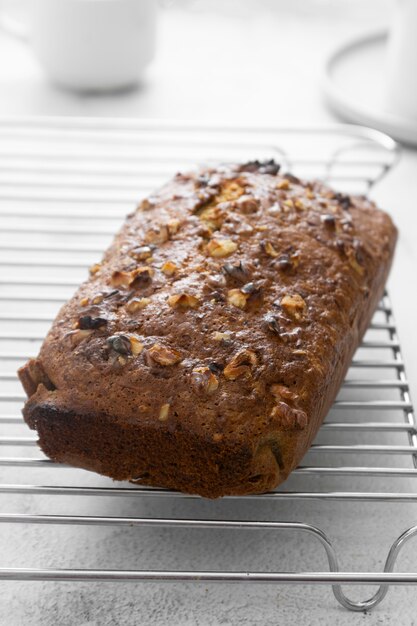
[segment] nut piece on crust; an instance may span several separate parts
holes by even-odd
[[[147,352],[148,357],[150,357],[151,361],[163,366],[171,366],[179,363],[182,359],[181,353],[172,348],[169,348],[157,343],[150,348]]]
[[[154,249],[155,249],[155,246],[151,245],[147,245],[145,246],[141,246],[134,248],[130,250],[129,255],[135,259],[136,260],[145,260],[151,257]]]
[[[178,269],[176,264],[175,263],[170,261],[165,261],[167,262],[164,262],[161,268],[161,270],[166,276],[170,276],[174,275],[177,270]]]
[[[71,331],[65,336],[69,337],[70,344],[72,348],[74,348],[80,344],[83,340],[92,335],[94,331],[91,329],[80,329],[72,331]]]
[[[217,342],[231,342],[231,341],[233,337],[233,333],[229,331],[222,332],[218,331],[214,331],[211,336],[212,339]]]
[[[207,251],[209,255],[215,258],[219,258],[226,257],[232,254],[237,250],[238,246],[235,242],[229,239],[211,239],[207,246]]]
[[[168,232],[169,236],[171,236],[175,234],[179,231],[180,225],[180,221],[177,219],[171,219],[167,224]]]
[[[95,263],[89,268],[89,272],[92,276],[96,274],[100,271],[101,267],[101,263]]]
[[[223,372],[226,379],[234,381],[238,378],[251,376],[252,368],[258,363],[258,359],[254,351],[244,349],[235,355],[232,359],[226,366]]]
[[[232,289],[228,291],[227,298],[228,303],[234,306],[243,310],[246,306],[247,301],[251,294],[243,293],[241,289]]]
[[[168,303],[172,308],[177,309],[197,308],[200,302],[198,298],[194,296],[184,293],[176,294],[168,297]]]
[[[281,430],[289,431],[294,430],[301,430],[305,428],[308,421],[306,413],[304,411],[290,407],[289,405],[281,401],[274,406],[271,412],[271,417],[277,421],[277,424]]]
[[[160,410],[159,415],[158,417],[159,421],[166,421],[168,418],[169,414],[170,404],[169,403],[165,403],[161,406]]]
[[[139,310],[143,309],[151,303],[151,299],[149,298],[144,297],[142,298],[132,298],[134,299],[128,301],[126,305],[126,309],[129,313],[133,313]]]
[[[134,335],[130,335],[129,338],[131,346],[131,351],[134,356],[138,355],[142,352],[144,347],[142,342],[139,339],[139,338]]]
[[[131,287],[136,288],[148,284],[151,280],[153,273],[153,269],[148,266],[138,267],[131,271],[114,271],[111,278],[111,282],[113,286],[126,288]]]
[[[298,321],[303,319],[307,310],[307,305],[303,298],[298,294],[294,294],[292,295],[285,295],[281,300],[281,306],[290,317]]]
[[[19,369],[18,374],[25,391],[29,397],[35,393],[39,385],[43,384],[46,389],[53,390],[56,388],[47,375],[38,359],[30,359],[24,366]]]
[[[279,255],[278,251],[275,249],[271,242],[265,240],[261,242],[261,249],[269,256],[275,258]]]
[[[281,400],[294,401],[298,399],[298,395],[290,390],[287,386],[280,384],[273,384],[270,388],[271,393],[277,400]]]
[[[145,240],[146,244],[162,244],[169,240],[169,233],[168,226],[164,224],[154,225],[146,232],[145,236]]]
[[[151,199],[145,198],[140,204],[138,208],[143,211],[148,211],[154,208],[155,207],[155,203],[150,200]]]
[[[192,383],[194,387],[197,391],[203,392],[209,394],[213,393],[218,389],[219,383],[217,376],[211,371],[209,367],[197,367],[192,370],[191,375]]]

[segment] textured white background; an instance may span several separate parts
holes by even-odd
[[[161,13],[158,54],[140,90],[101,98],[63,93],[48,84],[25,46],[0,34],[0,115],[89,115],[273,122],[277,125],[322,123],[334,119],[322,103],[318,79],[325,56],[344,37],[389,22],[389,6],[385,2],[265,1],[181,3]],[[415,588],[393,588],[380,608],[370,615],[350,614],[337,606],[328,587],[219,586],[195,585],[149,585],[0,583],[0,625],[164,625],[293,625],[417,624]],[[99,567],[151,567],[208,568],[293,569],[295,553],[303,568],[327,567],[322,553],[310,539],[284,535],[219,532],[214,543],[203,531],[62,528],[49,534],[38,528],[20,529],[20,541],[16,541],[14,525],[1,527],[0,566],[30,566],[57,565],[56,554],[65,553],[65,567],[95,564]],[[159,516],[283,519],[310,521],[329,531],[341,555],[341,567],[380,570],[389,545],[401,529],[417,518],[415,506],[357,505],[348,508],[335,504],[270,504],[261,508],[248,502],[163,503],[158,501],[89,503],[86,499],[78,506],[81,513]],[[415,284],[417,223],[415,201],[417,194],[417,158],[415,152],[406,149],[400,166],[375,192],[376,199],[392,213],[402,233],[390,285],[410,379],[415,392],[417,341],[415,329],[417,304]],[[417,568],[417,546],[410,544],[407,554],[400,558],[399,569]],[[13,498],[7,508],[31,511],[32,499]],[[370,590],[350,590],[351,595],[364,598]],[[48,498],[42,499],[43,512],[51,510]],[[60,512],[61,503],[54,503],[53,512]]]

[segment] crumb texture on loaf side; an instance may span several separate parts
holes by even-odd
[[[36,359],[29,361],[18,373],[29,397],[23,412],[28,425],[38,431],[40,446],[51,459],[90,469],[117,479],[172,488],[209,497],[260,492],[274,488],[284,480],[305,454],[336,394],[383,291],[395,247],[396,230],[389,216],[364,197],[350,197],[336,192],[319,181],[308,182],[281,172],[274,161],[202,169],[196,173],[180,174],[142,203],[129,217],[100,262],[90,268],[90,277],[59,313]]]

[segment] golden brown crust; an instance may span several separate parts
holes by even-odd
[[[284,480],[307,450],[333,400],[383,290],[394,251],[396,231],[390,218],[366,198],[342,196],[319,182],[307,183],[289,175],[280,175],[274,162],[204,169],[196,174],[179,175],[130,215],[101,262],[92,268],[90,278],[61,310],[36,359],[19,371],[29,399],[23,412],[27,423],[38,431],[42,449],[54,460],[88,468],[121,480],[135,480],[211,497],[266,491]]]

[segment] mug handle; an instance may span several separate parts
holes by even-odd
[[[9,35],[23,42],[29,42],[29,27],[19,20],[9,15],[0,13],[0,29]]]

